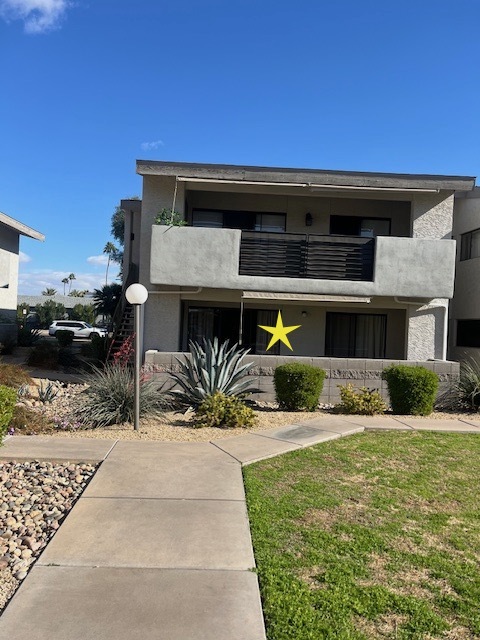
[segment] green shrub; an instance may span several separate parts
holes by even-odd
[[[70,346],[73,342],[74,336],[74,332],[69,330],[58,330],[54,333],[60,347],[64,348]]]
[[[201,404],[196,411],[195,426],[202,427],[239,428],[247,428],[255,426],[257,422],[257,418],[253,409],[247,406],[237,396],[228,396],[221,392],[217,392],[211,396],[208,396]]]
[[[81,349],[81,354],[85,357],[93,361],[97,365],[103,365],[106,363],[112,339],[107,336],[103,337],[98,334],[94,333],[91,336],[90,342],[82,344]]]
[[[59,362],[59,348],[54,343],[46,342],[40,342],[31,351],[27,359],[27,365],[54,370],[58,368]]]
[[[27,326],[19,326],[18,330],[17,339],[17,345],[23,347],[29,347],[35,345],[39,340],[41,335],[38,329]]]
[[[102,370],[94,368],[92,373],[86,376],[86,381],[89,386],[81,395],[83,402],[76,412],[77,419],[83,426],[92,428],[103,427],[129,422],[133,424],[134,416],[134,374],[132,369],[113,364],[109,364]],[[168,396],[154,380],[142,380],[140,386],[140,416],[146,417],[159,414],[170,407],[170,402]]]
[[[0,384],[0,443],[1,443],[6,433],[12,419],[13,414],[17,398],[17,394],[15,390],[9,387]]]
[[[393,365],[384,370],[383,375],[387,382],[390,398],[391,407],[394,414],[405,415],[429,415],[433,410],[435,398],[438,388],[438,375],[422,366]]]
[[[8,364],[0,364],[0,385],[11,387],[17,389],[23,385],[29,385],[34,383],[28,373],[20,365]]]
[[[304,364],[296,363],[292,363],[279,366],[275,369],[274,376],[274,381],[276,396],[278,402],[281,409],[293,411],[305,409],[309,411],[313,411],[317,408],[326,373],[323,369]]]
[[[339,385],[341,402],[334,407],[335,411],[339,413],[346,414],[372,415],[385,413],[387,406],[383,400],[379,392],[375,390],[370,390],[364,387],[357,389],[351,383],[344,386]]]

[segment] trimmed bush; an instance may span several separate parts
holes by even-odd
[[[309,411],[313,411],[317,408],[326,373],[323,369],[300,363],[292,363],[279,366],[275,369],[274,376],[274,381],[276,396],[280,409],[295,411],[304,409]]]
[[[341,402],[334,407],[335,411],[339,413],[346,414],[370,415],[383,414],[387,410],[387,406],[383,400],[379,392],[375,390],[370,390],[365,387],[357,389],[351,384],[344,385],[346,386],[339,385]]]
[[[422,366],[392,365],[384,370],[383,375],[387,382],[390,397],[391,407],[394,414],[405,415],[428,415],[433,412],[434,403],[438,387],[438,375]]]
[[[69,330],[58,330],[54,333],[60,347],[64,348],[70,346],[73,342],[74,336],[74,332]]]
[[[42,368],[57,370],[59,363],[59,349],[56,344],[48,342],[41,342],[33,348],[28,357],[27,362],[28,365]]]
[[[11,422],[17,398],[17,394],[15,390],[9,387],[0,384],[0,443],[1,443]]]
[[[236,396],[228,396],[220,392],[216,392],[215,394],[206,398],[197,409],[196,413],[195,426],[202,427],[239,428],[247,428],[255,426],[257,422],[257,418],[253,409],[247,406]]]

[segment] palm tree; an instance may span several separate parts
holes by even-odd
[[[48,288],[48,287],[40,293],[45,296],[55,296],[57,292],[57,290],[53,288]]]
[[[71,288],[72,284],[72,281],[76,279],[75,275],[74,273],[70,273],[68,277],[69,283],[69,295],[70,293]]]
[[[107,242],[102,252],[107,255],[108,259],[106,273],[106,277],[105,284],[108,285],[108,273],[110,262],[118,257],[118,248],[111,242]]]
[[[74,289],[69,292],[69,296],[72,297],[85,297],[85,296],[88,292],[88,290],[80,290]]]
[[[64,297],[66,295],[65,290],[66,290],[66,286],[69,282],[69,278],[67,277],[66,277],[60,281],[64,284],[64,288],[63,293]]]
[[[94,304],[96,313],[112,317],[120,300],[122,288],[121,285],[113,283],[109,285],[105,285],[100,289],[94,289]]]

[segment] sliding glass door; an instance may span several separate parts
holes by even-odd
[[[386,325],[387,317],[383,314],[370,314],[336,313],[328,312],[326,316],[326,333],[325,356],[337,357],[366,358],[376,359],[385,358],[386,340]]]

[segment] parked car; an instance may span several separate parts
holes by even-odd
[[[74,332],[74,338],[91,338],[94,334],[103,337],[107,335],[107,331],[103,328],[99,327],[95,327],[86,322],[80,321],[58,320],[52,323],[49,328],[49,335],[54,336],[58,330],[66,330]]]

